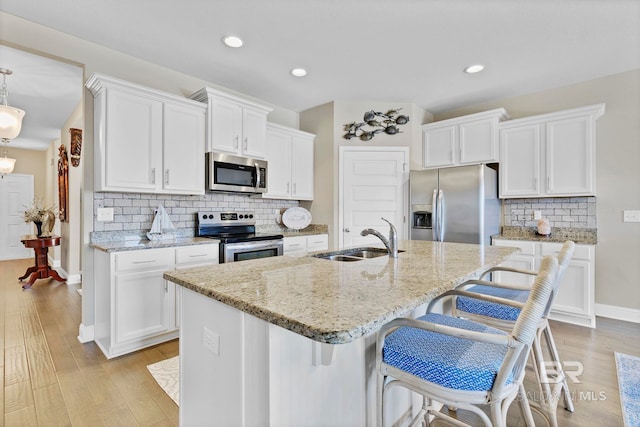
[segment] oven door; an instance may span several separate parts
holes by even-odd
[[[275,256],[281,256],[283,253],[283,239],[275,239],[273,240],[254,241],[235,243],[220,244],[220,258],[222,263],[226,263]]]

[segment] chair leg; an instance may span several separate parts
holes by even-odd
[[[522,382],[519,387],[518,397],[519,403],[524,420],[527,427],[535,427],[535,424],[528,399],[526,393],[526,391]]]
[[[387,377],[379,373],[377,377],[378,377],[376,387],[376,402],[377,406],[376,411],[376,419],[377,417],[376,423],[377,427],[383,427],[384,413],[384,385]]]
[[[503,413],[502,401],[495,401],[490,404],[491,416],[491,420],[494,427],[506,427],[506,423],[505,418],[507,417]]]
[[[570,412],[574,412],[574,407],[571,395],[569,389],[566,376],[562,367],[561,361],[549,325],[547,324],[543,331],[544,333],[546,342],[553,361],[560,367],[560,375],[562,375],[562,391],[564,400],[565,408]]]

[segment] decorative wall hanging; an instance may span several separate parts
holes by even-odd
[[[68,222],[68,209],[69,189],[68,168],[69,170],[67,150],[63,143],[59,148],[58,171],[58,181],[59,203],[59,218],[61,222]]]
[[[357,137],[364,141],[369,141],[377,134],[383,132],[389,135],[394,135],[401,132],[399,126],[409,122],[409,116],[397,114],[402,108],[390,110],[384,113],[371,110],[364,113],[363,122],[358,123],[354,122],[344,125],[344,130],[348,132],[344,136],[345,139],[350,139]]]
[[[70,128],[69,131],[71,135],[71,143],[70,150],[71,164],[75,167],[79,166],[81,156],[82,140],[82,129]]]

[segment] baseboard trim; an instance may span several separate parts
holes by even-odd
[[[77,338],[81,343],[85,343],[89,342],[94,341],[95,336],[94,329],[94,325],[86,326],[84,324],[80,324],[79,329],[79,334]]]
[[[48,261],[52,268],[57,269],[60,267],[61,267],[61,260],[59,259],[55,259],[50,256],[48,256]]]
[[[60,266],[60,262],[58,260],[58,266],[53,266],[56,271],[64,278],[65,278],[66,283],[70,285],[75,284],[81,283],[82,278],[81,274],[78,274],[70,275]]]
[[[596,316],[599,316],[619,320],[636,323],[640,323],[640,310],[625,307],[615,306],[603,304],[595,304],[595,310]]]

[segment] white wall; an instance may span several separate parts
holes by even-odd
[[[576,84],[483,104],[436,115],[436,121],[499,107],[505,107],[513,119],[599,103],[606,103],[606,112],[597,122],[597,219],[598,241],[596,249],[596,312],[599,305],[627,308],[640,320],[640,223],[626,223],[622,221],[623,211],[629,209],[640,210],[640,70],[635,70]]]

